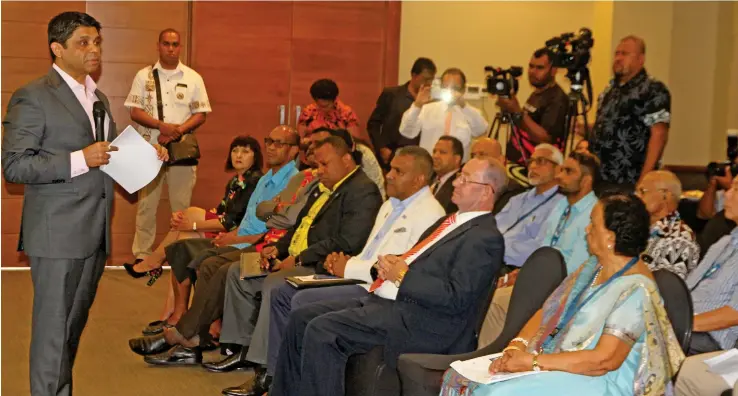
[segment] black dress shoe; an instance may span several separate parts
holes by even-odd
[[[172,348],[174,346],[167,343],[163,334],[154,336],[140,337],[129,340],[129,348],[135,353],[144,356],[157,354],[165,352]]]
[[[202,363],[202,352],[197,348],[188,348],[181,345],[178,345],[167,352],[155,355],[145,356],[144,361],[149,364],[156,365],[171,366],[194,365]]]
[[[255,367],[255,363],[250,362],[245,359],[246,353],[243,348],[240,352],[232,355],[220,361],[203,363],[202,366],[209,371],[214,372],[229,372],[240,369],[245,369]]]
[[[229,396],[261,396],[265,393],[268,392],[272,382],[272,377],[266,374],[266,369],[260,368],[255,369],[255,377],[251,380],[239,386],[226,388],[222,390],[222,394]]]

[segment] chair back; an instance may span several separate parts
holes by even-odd
[[[540,247],[526,260],[518,275],[512,293],[510,303],[503,328],[500,334],[485,350],[490,350],[494,353],[502,350],[520,331],[531,317],[539,310],[550,295],[561,283],[567,277],[567,270],[563,256],[558,250],[550,247]]]
[[[654,272],[653,274],[662,297],[667,315],[671,323],[677,339],[683,351],[686,353],[690,344],[693,324],[693,304],[690,292],[685,282],[677,275],[667,270],[662,269]]]

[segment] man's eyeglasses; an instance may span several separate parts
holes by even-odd
[[[456,179],[460,185],[467,184],[473,184],[490,186],[492,189],[494,194],[495,190],[494,188],[491,184],[487,183],[478,182],[470,180],[468,176],[462,173],[459,173]]]
[[[642,187],[637,187],[635,191],[637,194],[643,196],[647,194],[648,192],[653,191],[659,191],[663,193],[665,193],[669,191],[666,189],[661,188],[653,189],[649,189]]]
[[[551,165],[557,166],[558,164],[552,160],[548,158],[542,157],[536,157],[532,158],[529,158],[526,162],[526,166],[529,166],[534,163],[539,166],[542,166],[548,163],[553,164]]]
[[[264,139],[265,148],[273,144],[275,148],[280,149],[286,146],[294,146],[298,144],[296,143],[288,142],[284,142],[272,139],[273,138],[268,138],[268,137]]]

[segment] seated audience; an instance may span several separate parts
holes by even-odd
[[[524,193],[512,197],[501,211],[496,215],[497,225],[505,239],[505,264],[514,267],[521,267],[533,251],[539,248],[536,241],[552,210],[563,197],[558,191],[558,184],[555,178],[557,167],[563,164],[563,155],[555,146],[543,143],[537,146],[528,160],[528,178],[533,188]]]
[[[288,317],[292,310],[316,301],[365,297],[373,280],[370,271],[378,255],[401,254],[409,250],[419,239],[423,232],[446,213],[433,196],[428,186],[433,174],[431,155],[425,150],[417,146],[406,146],[398,149],[392,159],[390,172],[386,176],[389,199],[381,206],[372,230],[362,252],[352,257],[341,252],[335,252],[328,255],[322,266],[333,276],[362,280],[367,284],[303,289],[299,291],[285,282],[271,293],[270,317],[268,343],[267,368],[255,368],[255,378],[237,387],[224,389],[223,393],[230,396],[251,395],[260,395],[267,391],[274,375],[277,356]],[[397,289],[393,283],[386,282],[376,291],[377,295],[397,295]],[[230,360],[246,360],[245,348],[242,354],[231,356]]]
[[[457,138],[462,144],[462,151],[466,156],[461,159],[464,161],[469,159],[470,146],[472,139],[481,136],[487,131],[488,123],[479,110],[467,103],[464,98],[466,90],[466,76],[459,68],[448,68],[441,76],[441,82],[444,98],[435,101],[431,96],[431,86],[427,85],[421,88],[413,104],[403,115],[399,129],[400,134],[406,138],[413,139],[420,135],[419,145],[430,152],[440,137],[445,136],[451,136]]]
[[[348,143],[352,143],[349,147],[356,164],[360,166],[362,170],[377,186],[383,199],[386,195],[385,190],[385,184],[384,173],[373,152],[369,147],[357,140],[355,136],[350,134],[346,129],[332,129],[321,127],[305,134],[311,137],[311,141],[321,141],[326,139],[331,136],[337,136],[343,139]]]
[[[222,328],[220,342],[240,345],[247,349],[245,360],[262,365],[266,364],[271,291],[283,284],[286,277],[300,275],[327,274],[322,265],[328,255],[334,252],[342,252],[348,255],[358,254],[365,245],[382,200],[376,187],[355,162],[349,144],[350,136],[346,135],[348,141],[333,135],[315,145],[315,156],[319,184],[311,191],[307,202],[298,217],[295,224],[278,242],[265,246],[261,252],[264,267],[273,272],[265,278],[241,279],[239,263],[233,263],[227,276]]]
[[[459,209],[451,198],[454,190],[453,184],[461,167],[464,154],[461,142],[456,138],[449,136],[442,136],[436,143],[432,151],[433,165],[433,169],[435,173],[435,178],[431,185],[431,191],[435,197],[448,214],[455,212]]]
[[[153,284],[161,274],[161,267],[166,262],[165,247],[177,240],[192,238],[215,238],[220,232],[228,232],[236,228],[244,217],[246,206],[260,178],[263,174],[261,170],[263,163],[260,145],[255,139],[249,136],[238,136],[231,143],[229,153],[225,166],[226,172],[235,171],[236,175],[227,183],[224,196],[218,206],[208,211],[197,207],[190,207],[184,211],[173,213],[169,232],[152,254],[143,259],[137,259],[135,264],[123,264],[126,270],[133,278],[139,278],[147,274],[151,276],[149,285]]]
[[[468,162],[455,182],[453,198],[460,210],[439,220],[420,237],[420,242],[401,256],[388,255],[380,256],[373,275],[376,279],[369,291],[375,291],[386,282],[394,283],[399,292],[383,296],[374,293],[362,298],[317,302],[293,311],[288,322],[278,356],[273,386],[269,394],[273,396],[296,395],[306,396],[343,395],[346,364],[349,356],[366,352],[375,346],[384,346],[384,361],[390,369],[396,368],[398,356],[403,353],[462,353],[470,351],[477,345],[474,330],[475,315],[494,287],[492,282],[502,263],[504,243],[491,213],[496,191],[504,186],[506,179],[504,167],[496,161],[488,162],[474,159]]]
[[[265,140],[266,162],[270,169],[259,181],[248,202],[245,214],[238,228],[228,232],[219,234],[215,239],[207,239],[193,238],[174,242],[166,247],[166,259],[172,269],[172,281],[175,303],[174,311],[166,322],[146,329],[145,334],[159,334],[164,327],[173,327],[187,310],[191,287],[194,282],[195,271],[204,259],[214,256],[224,256],[238,261],[241,249],[246,248],[257,242],[267,230],[264,222],[256,218],[256,206],[262,202],[271,200],[284,189],[291,177],[298,173],[294,159],[298,150],[298,137],[294,129],[287,126],[277,126]]]
[[[688,355],[692,355],[730,349],[736,346],[738,338],[738,253],[738,227],[729,234],[723,237],[709,249],[701,262],[689,275],[686,282],[691,292],[695,316],[694,315],[693,331]],[[733,221],[738,221],[738,178],[735,178],[725,197],[725,217]]]
[[[471,159],[483,159],[481,160],[493,159],[497,160],[504,165],[505,161],[505,157],[502,152],[502,148],[499,142],[493,138],[485,137],[482,137],[475,139],[471,146]]]
[[[489,368],[490,373],[510,373],[544,370],[538,374],[485,385],[472,382],[450,369],[444,376],[442,395],[502,396],[507,395],[564,395],[568,396],[615,395],[662,395],[672,393],[671,380],[684,358],[667,317],[658,288],[646,263],[638,258],[646,247],[649,234],[649,216],[643,203],[634,195],[614,195],[601,199],[592,211],[592,222],[587,228],[587,242],[593,256],[567,277],[504,350],[501,357],[492,361]]]
[[[685,280],[687,275],[699,262],[699,247],[696,240],[696,235],[688,225],[680,219],[680,215],[677,209],[681,195],[681,183],[673,172],[659,170],[649,172],[643,177],[636,187],[636,194],[645,204],[650,216],[651,228],[650,236],[644,259],[652,271],[663,269],[673,272]]]
[[[735,395],[738,390],[738,382],[729,385],[723,377],[708,370],[708,366],[703,361],[713,358],[725,352],[726,351],[719,351],[691,356],[686,358],[680,370],[676,380],[675,389],[676,396],[712,396]],[[728,392],[733,388],[733,392]]]

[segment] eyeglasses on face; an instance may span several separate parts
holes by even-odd
[[[470,177],[462,173],[459,173],[456,179],[459,185],[470,184],[483,185],[488,186],[493,189],[493,193],[495,193],[495,189],[494,188],[491,184],[487,183],[479,182],[468,179]]]
[[[266,147],[273,145],[275,148],[280,149],[286,146],[293,146],[297,145],[297,143],[289,142],[285,142],[277,140],[268,137],[264,139],[265,148]]]
[[[548,158],[542,157],[532,157],[527,160],[526,161],[526,166],[530,166],[531,164],[535,164],[539,166],[542,166],[548,164],[552,164],[553,166],[557,166],[558,164],[552,160]]]

